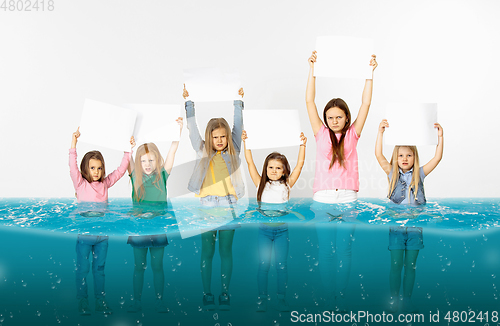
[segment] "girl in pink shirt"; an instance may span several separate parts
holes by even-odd
[[[313,198],[314,202],[310,209],[315,213],[315,220],[323,222],[316,224],[319,248],[319,269],[325,291],[325,301],[327,310],[331,308],[339,312],[346,312],[345,293],[349,277],[351,264],[351,244],[355,228],[353,224],[338,224],[338,222],[356,218],[357,214],[350,204],[342,205],[337,204],[356,201],[359,187],[358,160],[356,146],[366,120],[371,102],[373,80],[366,79],[362,97],[362,104],[357,117],[352,123],[350,111],[346,103],[341,98],[334,98],[327,103],[323,112],[323,122],[319,117],[315,103],[315,88],[314,65],[317,59],[316,50],[308,60],[310,68],[306,92],[306,104],[309,118],[317,144],[315,178],[313,188]],[[369,62],[374,69],[378,66],[374,54]]]
[[[76,148],[77,140],[80,136],[79,127],[76,132],[72,134],[72,141],[69,156],[70,173],[76,193],[78,202],[90,202],[107,203],[108,199],[108,188],[114,185],[124,174],[127,170],[130,158],[130,152],[125,152],[122,162],[118,169],[106,177],[105,172],[104,160],[100,151],[93,151],[86,153],[82,160],[80,168],[81,172],[78,170],[77,161]],[[81,315],[89,315],[90,313],[86,278],[90,270],[90,262],[89,258],[92,257],[92,268],[94,284],[95,306],[95,312],[105,314],[111,314],[112,312],[105,299],[104,285],[105,281],[104,269],[106,260],[108,245],[108,236],[83,235],[79,234],[77,239],[76,250],[77,254],[76,271],[75,270],[77,292],[78,310]],[[132,147],[136,146],[133,136],[130,141]]]

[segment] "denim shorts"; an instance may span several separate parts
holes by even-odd
[[[229,207],[237,204],[237,200],[234,195],[220,196],[214,196],[208,195],[210,196],[201,197],[200,202],[202,206],[213,208],[216,207]],[[215,229],[220,231],[229,230],[233,230],[237,228],[242,227],[238,224],[234,224],[230,223],[229,224],[223,225]]]
[[[234,195],[220,196],[214,196],[208,195],[210,196],[201,197],[200,199],[200,203],[204,206],[212,207],[229,206],[234,205],[237,203],[237,199]]]
[[[156,235],[134,236],[129,236],[128,239],[127,244],[130,244],[133,248],[139,248],[164,247],[168,245],[168,242],[166,234],[161,234],[160,235]]]
[[[388,250],[420,250],[424,248],[423,241],[423,232],[422,228],[418,227],[391,227],[389,234],[389,243]]]

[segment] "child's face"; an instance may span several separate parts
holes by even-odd
[[[409,147],[400,147],[398,151],[398,165],[400,169],[404,172],[408,172],[409,170],[413,168],[414,162],[414,154],[410,149]]]
[[[279,180],[282,177],[284,172],[283,168],[283,164],[278,160],[272,159],[268,161],[267,171],[267,175],[270,180],[275,181]]]
[[[150,152],[140,157],[142,169],[145,174],[149,175],[155,171],[156,167],[156,156],[155,154]]]
[[[103,169],[101,161],[96,159],[90,159],[89,162],[89,172],[92,179],[92,181],[97,181],[101,179],[102,175],[102,169]]]
[[[336,133],[340,133],[343,129],[346,123],[346,119],[347,119],[346,115],[343,110],[337,107],[332,107],[334,108],[330,108],[326,113],[326,115],[327,123],[329,128]]]
[[[227,146],[228,142],[227,141],[227,136],[225,128],[220,127],[220,128],[215,129],[212,131],[212,135],[213,147],[215,150],[220,151],[224,150]]]

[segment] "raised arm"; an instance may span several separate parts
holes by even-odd
[[[261,177],[254,163],[252,155],[251,150],[246,149],[246,139],[248,138],[245,130],[243,130],[241,138],[242,138],[244,146],[245,156],[249,171],[249,173],[255,186],[258,187],[260,183],[261,179]]]
[[[173,141],[171,144],[170,148],[165,160],[164,167],[164,168],[169,175],[173,167],[176,152],[178,148],[179,142],[180,141]],[[180,135],[182,134],[183,122],[183,118],[179,117],[176,121],[178,124],[180,128]]]
[[[360,136],[364,126],[369,110],[371,104],[373,84],[373,73],[378,65],[376,61],[376,56],[372,55],[370,62],[370,66],[373,66],[372,75],[372,79],[366,79],[362,97],[362,103],[356,119],[353,124],[355,129],[358,136]]]
[[[383,134],[385,130],[386,127],[390,127],[386,119],[383,119],[379,126],[376,142],[375,151],[375,155],[379,164],[386,174],[389,175],[389,174],[391,170],[391,165],[387,160],[383,154]]]
[[[315,102],[315,87],[314,64],[317,59],[316,51],[313,51],[311,56],[308,60],[310,66],[307,84],[306,91],[306,105],[309,118],[313,133],[315,135],[317,134],[323,124],[318,114],[317,109]]]
[[[69,158],[70,176],[72,180],[75,190],[76,190],[83,180],[83,178],[78,168],[77,159],[77,155],[76,150],[77,140],[80,136],[79,127],[78,127],[77,131],[72,134],[72,138],[71,147],[69,153]]]
[[[428,163],[423,166],[423,169],[425,176],[432,172],[442,159],[443,151],[444,140],[443,137],[443,129],[439,123],[434,123],[434,127],[438,129],[438,145],[436,146],[436,150],[435,155]]]
[[[232,135],[233,145],[238,153],[241,151],[241,147],[242,137],[241,139],[243,128],[243,116],[242,111],[244,108],[244,104],[242,100],[234,100],[234,121],[232,131]],[[239,88],[238,94],[243,98],[244,95],[243,88]]]
[[[129,167],[130,159],[132,155],[132,150],[129,152],[124,152],[124,157],[123,155],[122,161],[119,167],[106,177],[103,181],[107,186],[109,188],[113,186],[127,171],[128,167]],[[130,143],[132,149],[133,148],[135,145],[135,141],[133,137],[133,135],[130,139]]]
[[[305,161],[305,151],[307,139],[302,132],[300,136],[301,138],[302,144],[298,147],[300,147],[299,152],[297,163],[290,176],[289,175],[288,184],[291,189],[292,188],[294,184],[295,184],[299,177]]]
[[[130,157],[129,164],[127,168],[127,170],[129,175],[133,172],[135,168],[134,161],[132,155]],[[135,139],[132,135],[131,140],[131,146],[133,149],[136,145]]]
[[[189,100],[185,102],[185,106],[187,122],[187,127],[189,132],[189,136],[193,149],[198,152],[203,150],[204,142],[199,132],[196,121],[194,103]],[[189,94],[184,85],[183,94],[185,100],[189,95]]]

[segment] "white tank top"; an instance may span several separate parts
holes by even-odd
[[[266,203],[286,203],[288,200],[288,193],[289,193],[287,185],[278,181],[268,181],[265,186],[261,198],[261,202]]]

